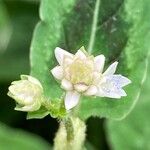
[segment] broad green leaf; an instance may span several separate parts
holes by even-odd
[[[40,16],[41,20],[36,27],[34,34],[32,43],[31,48],[31,74],[40,80],[44,87],[45,93],[48,98],[53,98],[51,99],[59,98],[59,97],[62,93],[62,91],[57,83],[52,76],[50,72],[50,71],[54,65],[56,65],[53,51],[56,46],[58,46],[59,41],[60,42],[63,35],[63,22],[65,21],[65,17],[71,10],[75,1],[76,0],[67,0],[63,1],[55,0],[56,1],[42,0],[41,3],[40,12]]]
[[[116,60],[120,61],[117,72],[126,76],[132,80],[132,84],[125,88],[126,89],[128,96],[119,100],[104,98],[92,98],[82,97],[80,107],[77,113],[82,119],[86,119],[91,116],[106,117],[116,119],[122,119],[130,112],[138,100],[137,96],[140,94],[141,88],[141,84],[145,70],[145,59],[148,52],[149,28],[150,22],[149,24],[150,15],[146,12],[148,8],[147,3],[149,4],[148,0],[143,1],[141,0],[137,2],[128,0],[122,1],[115,0],[111,1],[107,0],[101,0],[101,4],[99,10],[99,16],[97,19],[98,23],[94,46],[92,54],[97,55],[103,53],[106,57],[106,66]],[[86,0],[88,1],[81,0],[60,2],[58,3],[57,1],[49,3],[48,0],[44,0],[41,2],[40,13],[41,20],[35,30],[31,47],[31,74],[39,79],[43,84],[45,90],[45,94],[47,97],[52,99],[61,97],[63,92],[59,83],[57,83],[50,73],[50,71],[57,63],[54,57],[54,48],[58,46],[68,50],[73,53],[83,45],[88,49],[89,40],[91,32],[92,19],[96,1]]]
[[[124,120],[120,121],[114,121],[110,120],[106,122],[106,130],[109,143],[112,150],[137,150],[142,150],[144,149],[148,150],[150,149],[150,145],[149,141],[150,137],[150,122],[149,118],[150,110],[149,108],[150,104],[150,98],[149,94],[150,88],[150,79],[148,75],[150,74],[150,57],[149,60],[149,64],[148,69],[147,78],[144,84],[142,89],[142,93],[137,104],[135,108]]]
[[[138,4],[134,4],[137,2],[125,0],[120,9],[116,17],[118,19],[118,23],[114,22],[115,23],[111,22],[112,28],[106,30],[106,33],[109,32],[110,36],[109,38],[106,34],[106,42],[107,40],[106,46],[109,46],[111,51],[108,52],[109,62],[115,59],[119,61],[119,68],[118,72],[128,77],[132,82],[132,84],[125,88],[128,96],[119,100],[104,98],[98,98],[91,100],[90,98],[86,99],[84,98],[81,104],[80,111],[80,116],[83,118],[87,118],[92,115],[97,116],[117,119],[121,119],[125,117],[132,109],[136,103],[141,90],[141,83],[144,77],[145,69],[145,63],[146,65],[145,59],[147,55],[149,45],[147,41],[150,35],[148,33],[145,37],[146,32],[148,32],[149,25],[149,21],[150,16],[146,15],[146,5],[143,5],[143,3],[141,0]],[[121,43],[124,38],[128,38],[125,45],[121,44]],[[113,34],[112,30],[116,27],[116,31]],[[114,44],[117,46],[115,51],[113,45]],[[120,45],[120,50],[121,51],[117,50]],[[113,43],[114,38],[117,40]],[[124,34],[124,32],[128,33],[125,35]]]
[[[4,4],[1,2],[0,3],[0,54],[4,52],[6,49],[8,45],[12,30],[11,27],[10,23],[10,19],[8,15],[8,13],[6,9]]]
[[[20,130],[14,129],[14,130],[2,124],[0,124],[0,149],[3,150],[11,150],[9,149],[14,150],[26,150],[30,149],[35,150],[50,150],[51,148],[51,146],[39,137],[36,136],[25,132]]]

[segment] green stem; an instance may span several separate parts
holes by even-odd
[[[90,39],[88,47],[88,52],[91,54],[93,47],[95,39],[96,32],[97,28],[98,16],[100,4],[100,0],[96,0],[94,12],[92,26],[91,28],[91,32]]]
[[[83,146],[85,138],[85,134],[86,128],[85,123],[78,118],[71,117],[73,118],[68,118],[64,121],[62,121],[60,122],[60,126],[58,131],[54,140],[54,150],[83,150]]]
[[[73,123],[71,119],[70,118],[66,118],[68,119],[64,121],[67,135],[67,141],[70,141],[74,139],[74,134]]]

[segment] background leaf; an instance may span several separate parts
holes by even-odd
[[[108,141],[112,150],[124,150],[128,149],[137,150],[150,149],[150,145],[149,141],[150,137],[150,129],[149,131],[150,123],[149,117],[150,111],[149,107],[150,105],[150,99],[149,95],[150,85],[150,80],[148,75],[146,80],[142,89],[141,95],[137,104],[135,108],[124,120],[120,121],[114,121],[110,120],[106,122],[106,130]],[[150,67],[148,67],[148,74],[150,74]],[[149,59],[149,64],[150,62],[150,57]]]
[[[38,17],[36,13],[38,9],[38,7],[34,4],[24,2],[10,1],[5,1],[5,3],[4,3],[7,8],[5,19],[4,19],[0,16],[0,21],[1,19],[6,20],[4,25],[6,29],[10,24],[11,32],[11,36],[8,44],[4,52],[0,54],[0,69],[1,67],[0,76],[0,80],[5,81],[9,81],[14,80],[18,78],[20,74],[28,74],[29,72],[29,49],[33,28],[34,30],[35,23],[37,23]],[[7,40],[10,33],[6,32],[5,33],[5,29],[2,29],[2,31],[5,35],[0,34],[0,39],[2,35],[2,37],[4,41],[6,36]],[[0,5],[2,8],[3,4],[2,6],[0,2]],[[1,16],[3,14],[0,12]],[[4,9],[0,9],[0,10],[1,11]],[[1,30],[0,28],[0,32],[1,34]]]
[[[29,149],[36,150],[51,150],[50,145],[40,138],[34,135],[21,131],[14,129],[16,130],[11,130],[13,129],[9,128],[2,124],[0,124],[0,148],[3,150],[10,150],[8,149],[14,150],[18,150],[20,149],[25,150]]]
[[[92,115],[116,119],[121,119],[125,117],[134,107],[138,99],[138,95],[140,94],[141,88],[141,83],[143,79],[146,70],[145,61],[148,51],[149,45],[147,41],[150,36],[148,32],[149,28],[149,21],[150,15],[145,15],[147,8],[146,4],[139,0],[139,4],[134,1],[130,1],[126,0],[122,5],[116,15],[116,21],[112,22],[109,31],[107,29],[106,33],[109,32],[109,36],[106,37],[106,42],[107,40],[106,46],[109,46],[109,51],[107,55],[109,59],[109,62],[114,61],[114,59],[119,61],[119,69],[117,72],[122,74],[128,77],[133,83],[124,89],[127,91],[127,97],[125,97],[120,100],[116,100],[105,98],[100,98],[102,99],[97,98],[91,102],[90,97],[88,103],[85,98],[82,102],[80,112],[80,116],[85,119]],[[118,45],[114,51],[114,44]],[[120,47],[120,51],[116,50]],[[113,37],[116,41],[114,43]],[[117,30],[112,32],[113,29]],[[121,40],[125,40],[124,42]],[[146,34],[146,36],[143,35]],[[105,48],[104,51],[105,53]]]
[[[128,96],[119,100],[104,98],[92,98],[82,97],[81,104],[78,114],[82,119],[86,119],[91,116],[106,117],[116,119],[122,119],[130,112],[138,100],[137,96],[140,94],[141,88],[141,84],[145,71],[145,59],[148,53],[149,29],[150,25],[149,21],[150,17],[147,13],[149,1],[147,0],[138,2],[127,0],[123,1],[113,0],[113,2],[108,0],[102,0],[99,13],[98,24],[95,45],[92,52],[95,55],[102,53],[107,57],[106,66],[116,60],[120,61],[118,72],[128,77],[133,83],[124,89],[127,91]],[[54,57],[54,53],[53,52],[54,48],[58,46],[68,50],[73,53],[83,45],[87,48],[89,41],[90,33],[94,8],[95,2],[90,0],[86,1],[81,0],[60,2],[55,1],[48,4],[48,0],[43,0],[41,3],[40,15],[42,20],[36,27],[31,47],[31,74],[39,79],[43,84],[47,98],[57,98],[61,96],[63,91],[50,73],[50,71],[57,63]]]
[[[8,15],[8,13],[6,9],[4,4],[3,4],[1,0],[0,5],[0,54],[2,54],[6,49],[8,45],[10,38],[12,30],[11,27],[10,23],[10,19]]]

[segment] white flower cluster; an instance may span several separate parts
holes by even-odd
[[[95,57],[91,55],[90,55],[85,51],[81,49],[79,49],[75,55],[72,54],[58,47],[55,50],[55,56],[59,64],[59,66],[57,66],[51,70],[51,71],[53,75],[56,79],[61,81],[61,87],[66,91],[65,102],[65,106],[67,110],[69,110],[77,105],[79,101],[81,93],[82,94],[86,96],[96,96],[114,98],[121,98],[122,96],[126,96],[126,95],[125,91],[121,88],[132,82],[127,78],[119,74],[114,74],[116,70],[118,62],[115,62],[109,66],[107,70],[103,72],[104,65],[105,61],[105,59],[104,55],[99,55]]]

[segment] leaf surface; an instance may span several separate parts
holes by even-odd
[[[121,119],[125,117],[132,109],[138,100],[137,97],[140,93],[141,89],[141,82],[144,78],[145,66],[146,62],[145,59],[148,53],[149,28],[150,24],[149,22],[150,16],[146,12],[148,6],[141,0],[138,2],[127,0],[122,1],[113,0],[113,2],[108,0],[102,0],[100,5],[97,29],[94,45],[92,52],[92,54],[97,55],[103,53],[106,57],[106,67],[116,60],[119,61],[119,66],[117,73],[128,77],[132,82],[132,84],[125,88],[128,96],[119,100],[106,98],[82,97],[80,107],[77,113],[82,119],[86,119],[91,116],[106,117],[106,118]],[[88,46],[91,32],[92,18],[95,7],[95,1],[74,0],[70,1],[65,1],[65,3],[56,1],[49,3],[48,0],[44,0],[41,2],[40,13],[41,20],[35,30],[31,47],[31,74],[39,79],[42,83],[44,87],[46,96],[50,99],[60,98],[64,91],[60,88],[60,84],[55,81],[50,72],[51,69],[58,64],[54,56],[54,49],[58,46],[67,50],[73,53],[83,45],[87,48]]]
[[[106,129],[107,137],[108,141],[112,148],[112,150],[118,150],[122,149],[123,150],[130,149],[134,150],[141,149],[150,149],[149,138],[150,140],[150,129],[149,131],[150,123],[149,117],[150,111],[149,107],[150,105],[149,91],[150,89],[150,80],[148,75],[150,74],[150,68],[148,65],[148,69],[147,78],[144,84],[142,89],[142,93],[137,104],[134,109],[124,120],[120,121],[114,121],[110,120],[106,122]],[[150,63],[150,57],[149,59],[149,65]]]

